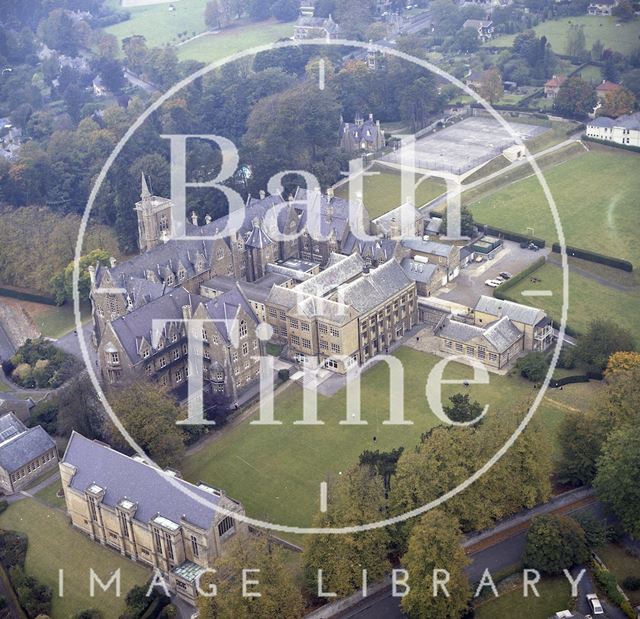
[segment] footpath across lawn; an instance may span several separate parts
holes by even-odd
[[[92,541],[82,533],[71,528],[63,512],[43,505],[34,499],[24,499],[12,504],[0,517],[0,528],[24,532],[28,537],[28,547],[25,567],[26,571],[51,588],[53,592],[52,619],[68,619],[81,610],[92,608],[100,608],[105,619],[117,619],[124,610],[124,597],[133,586],[144,584],[151,575],[150,571]],[[116,570],[120,568],[121,580],[121,598],[115,597],[115,586],[104,593],[99,586],[95,586],[95,597],[90,597],[89,581],[91,568],[105,584]],[[64,569],[64,597],[59,597],[59,569]]]

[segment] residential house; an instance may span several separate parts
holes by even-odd
[[[558,94],[560,88],[567,78],[567,76],[560,75],[560,76],[555,75],[545,83],[544,88],[544,93],[546,98],[551,99],[555,99]]]
[[[41,426],[36,426],[28,429],[12,412],[0,416],[0,490],[5,494],[12,494],[32,483],[36,478],[57,465],[58,459],[57,449],[53,440]]]
[[[227,496],[223,491],[203,483],[191,484],[181,479],[175,471],[161,471],[138,456],[129,457],[101,443],[88,439],[74,431],[59,466],[67,512],[73,525],[93,540],[118,552],[130,559],[161,572],[170,589],[193,604],[197,596],[198,577],[225,551],[229,541],[248,532],[247,525],[236,517],[246,514],[243,505]]]
[[[489,40],[493,37],[494,29],[493,23],[491,20],[467,19],[463,24],[463,28],[469,28],[477,31],[478,39],[482,42]]]
[[[339,143],[341,148],[345,151],[352,154],[364,152],[369,153],[374,153],[384,148],[385,144],[384,132],[381,127],[379,120],[374,121],[373,114],[369,114],[369,118],[365,121],[361,116],[357,115],[354,123],[342,122],[339,133]]]
[[[590,2],[587,8],[587,14],[594,16],[608,16],[612,15],[613,8],[618,4],[617,0],[595,0],[594,2]]]
[[[621,88],[622,85],[611,82],[607,80],[603,80],[596,88],[596,93],[597,99],[599,103],[604,103],[607,95],[616,91]]]
[[[615,119],[604,116],[600,116],[588,122],[586,128],[586,136],[592,138],[631,146],[640,147],[640,111],[635,113],[621,116]]]
[[[298,19],[295,25],[293,38],[294,40],[317,39],[335,39],[339,37],[340,33],[340,27],[333,19],[331,15],[327,18],[316,17],[302,14]]]

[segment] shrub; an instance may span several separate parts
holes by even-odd
[[[640,577],[634,576],[627,576],[622,582],[622,587],[629,591],[636,591],[640,590]]]
[[[280,381],[284,382],[288,380],[289,380],[290,376],[289,371],[288,369],[282,369],[278,371],[278,377]]]
[[[26,574],[22,568],[18,566],[13,566],[10,571],[10,579],[15,591],[21,606],[26,612],[28,616],[33,617],[50,614],[52,594],[51,588],[45,585],[32,576]]]
[[[28,540],[24,534],[13,531],[2,531],[0,534],[0,562],[5,569],[9,569],[15,566],[23,566],[27,552]]]
[[[532,382],[541,382],[544,378],[548,369],[548,364],[544,353],[538,352],[532,352],[517,361],[516,366],[522,376]]]
[[[11,374],[12,379],[19,385],[26,388],[57,388],[76,373],[77,364],[72,356],[57,348],[51,343],[40,338],[33,340],[29,339],[17,350],[15,355],[10,359],[10,363],[14,368]]]
[[[604,591],[607,598],[612,602],[621,608],[622,611],[631,619],[635,619],[636,615],[627,599],[623,595],[618,588],[615,576],[609,570],[595,563],[593,572],[596,579]]]
[[[8,507],[8,503],[5,499],[1,499],[3,500],[0,500],[0,514],[4,512]]]

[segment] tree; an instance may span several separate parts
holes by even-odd
[[[400,94],[400,115],[402,119],[410,124],[412,131],[416,131],[427,125],[431,119],[433,113],[439,109],[439,102],[437,94],[437,90],[433,76],[430,73],[429,76],[419,77]]]
[[[561,447],[561,454],[557,469],[558,480],[562,483],[576,486],[589,485],[593,480],[596,473],[596,463],[605,438],[602,433],[602,428],[595,414],[589,411],[583,412],[568,411],[564,416],[558,432],[558,442]]]
[[[183,430],[176,424],[180,411],[174,400],[154,385],[141,379],[139,381],[109,392],[109,400],[114,411],[118,418],[140,447],[161,467],[175,466],[181,461],[185,447],[185,436]],[[122,448],[129,448],[115,428],[112,430],[114,442]]]
[[[367,582],[377,582],[388,572],[389,564],[387,553],[390,533],[383,528],[342,535],[316,535],[311,538],[304,551],[305,578],[309,592],[315,596],[318,591],[318,570],[322,570],[323,591],[335,592],[339,597],[348,595],[362,587],[363,570],[367,569]],[[368,467],[356,466],[342,473],[336,481],[332,480],[329,486],[327,511],[317,516],[317,527],[339,527],[359,525],[379,520],[384,517],[385,501],[383,481]]]
[[[578,337],[574,352],[576,363],[582,366],[588,371],[596,373],[603,373],[607,365],[609,357],[614,353],[624,351],[633,351],[635,347],[633,335],[627,330],[610,321],[598,319],[590,323],[586,332]]]
[[[406,553],[402,558],[402,564],[410,576],[410,591],[401,601],[402,609],[410,619],[428,617],[432,619],[458,619],[466,608],[471,596],[471,591],[464,570],[469,561],[461,545],[462,537],[459,524],[454,518],[439,510],[432,510],[421,517],[411,532]],[[448,596],[441,590],[434,590],[434,581],[440,573],[435,570],[446,570],[449,576],[446,586]]]
[[[133,35],[122,39],[122,48],[125,55],[126,64],[130,70],[137,74],[141,74],[144,68],[149,50],[148,50],[145,37],[141,35]]]
[[[569,28],[567,35],[566,51],[567,55],[574,57],[582,57],[586,51],[585,42],[584,25],[572,24]]]
[[[480,48],[480,43],[476,29],[472,28],[462,28],[455,37],[455,48],[459,51],[465,53],[471,53],[476,51]]]
[[[584,531],[576,521],[566,516],[550,514],[533,517],[527,534],[525,550],[523,556],[524,567],[536,569],[546,574],[555,575],[561,573],[563,569],[568,569],[586,562],[590,555],[587,545]]]
[[[106,88],[113,93],[119,93],[126,84],[126,80],[124,76],[122,63],[118,59],[105,57],[100,59],[97,64],[97,68]]]
[[[287,565],[285,551],[265,535],[251,535],[238,538],[229,543],[228,551],[214,562],[214,569],[224,577],[217,579],[209,574],[202,578],[201,587],[202,591],[208,591],[214,580],[217,588],[217,595],[213,597],[198,596],[197,605],[200,619],[270,619],[274,617],[290,618],[294,619],[304,616],[304,601],[300,590],[293,578]],[[248,587],[249,591],[259,593],[260,597],[242,596],[242,569],[256,569],[261,571],[250,574],[251,579],[260,580],[258,585]]]
[[[470,209],[466,206],[462,206],[460,212],[461,228],[460,232],[462,236],[472,237],[474,233],[475,224],[473,216]],[[447,233],[447,210],[443,215],[442,229]]]
[[[480,417],[483,411],[483,407],[479,402],[475,401],[471,402],[469,394],[463,394],[459,393],[449,397],[451,404],[443,407],[444,412],[448,418],[455,422],[463,423],[467,423]]]
[[[80,261],[79,268],[80,273],[78,284],[78,290],[81,300],[88,301],[91,284],[88,267],[97,265],[108,266],[110,263],[110,257],[108,253],[103,250],[97,249],[82,257]],[[73,299],[73,276],[75,261],[71,261],[63,271],[52,278],[51,283],[56,302],[60,305]]]
[[[373,467],[378,475],[382,477],[384,483],[385,491],[388,492],[391,484],[391,478],[395,473],[398,460],[404,450],[403,446],[388,452],[380,452],[377,450],[374,452],[366,450],[359,456],[359,465]]]
[[[220,5],[219,0],[210,0],[206,5],[204,14],[205,24],[210,28],[218,29],[222,27],[223,19],[224,15]]]
[[[516,366],[522,376],[532,382],[540,382],[544,379],[548,369],[548,365],[545,354],[540,352],[532,352],[517,361]]]
[[[612,15],[617,18],[624,22],[631,21],[635,15],[635,11],[632,3],[628,0],[621,0],[612,8]]]
[[[608,379],[613,377],[618,372],[630,371],[640,367],[640,353],[633,351],[628,351],[626,352],[617,352],[610,355],[605,372],[605,377]]]
[[[592,85],[578,77],[570,77],[563,82],[554,101],[554,109],[558,112],[574,117],[583,117],[592,111],[596,101],[595,91]]]
[[[623,86],[632,92],[636,98],[640,97],[640,67],[629,71],[624,74],[622,80]]]
[[[297,19],[299,12],[299,4],[298,0],[276,0],[272,6],[272,14],[278,21],[285,22],[293,21]]]
[[[591,59],[595,61],[601,61],[604,51],[604,46],[599,38],[597,39],[592,46],[591,53]]]
[[[497,68],[494,67],[487,71],[483,72],[480,83],[479,92],[480,96],[493,104],[500,100],[504,94],[504,90],[501,76]]]
[[[593,484],[599,498],[611,507],[622,523],[626,531],[635,538],[640,538],[640,484],[638,484],[638,471],[640,471],[640,425],[636,424],[615,431],[608,439],[603,448],[602,455],[598,462],[598,471]]]
[[[620,87],[606,94],[603,105],[598,111],[599,115],[603,115],[616,118],[616,117],[633,112],[636,106],[636,99],[633,93],[627,88],[620,86]]]

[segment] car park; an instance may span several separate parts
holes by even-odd
[[[595,593],[591,593],[586,595],[587,601],[594,616],[604,616],[604,611],[601,603]]]
[[[485,285],[486,285],[492,288],[496,288],[503,282],[500,280],[494,279],[490,279],[485,281]]]
[[[505,280],[507,280],[511,278],[512,276],[513,275],[509,272],[505,271],[499,274],[499,276]]]

